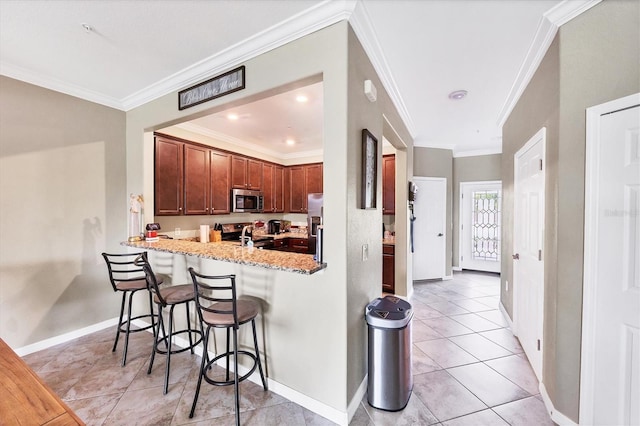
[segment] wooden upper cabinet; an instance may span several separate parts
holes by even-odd
[[[289,168],[289,181],[290,185],[289,204],[289,212],[302,212],[306,211],[306,207],[305,176],[304,166],[293,166]]]
[[[395,214],[395,155],[390,155],[388,156],[383,156],[382,169],[382,202],[383,214]]]
[[[231,172],[232,168],[231,163],[231,154],[211,150],[210,155],[210,214],[226,214],[230,213],[230,194]]]
[[[274,196],[274,164],[264,163],[262,167],[262,177],[264,202],[263,209],[264,212],[273,212],[275,203]]]
[[[274,212],[281,213],[285,211],[285,190],[284,186],[285,182],[284,173],[284,167],[280,166],[274,166]]]
[[[262,180],[263,174],[262,170],[263,166],[263,162],[258,160],[248,159],[247,162],[247,189],[256,190],[262,189]]]
[[[184,143],[160,137],[155,137],[154,197],[154,205],[155,215],[180,215],[183,211],[183,167]]]
[[[184,214],[191,215],[204,215],[209,214],[210,204],[210,150],[203,147],[187,144],[184,148]]]
[[[231,182],[232,188],[246,189],[247,177],[247,157],[232,155],[232,175]]]
[[[232,157],[232,188],[243,189],[260,190],[262,185],[262,170],[263,162],[242,156],[234,155]]]
[[[264,212],[269,212],[276,213],[285,211],[284,194],[284,167],[269,163],[262,163],[262,190],[264,197]]]
[[[307,212],[307,195],[310,193],[323,193],[323,164],[310,164],[308,165],[292,166],[288,168],[289,172],[289,212]]]
[[[305,177],[306,193],[323,193],[323,164],[312,164],[305,166]],[[306,202],[306,196],[305,198],[305,204]]]

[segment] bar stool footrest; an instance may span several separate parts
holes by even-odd
[[[232,356],[235,354],[232,352],[228,352],[219,355],[210,360],[205,366],[205,371],[203,375],[203,379],[208,383],[212,385],[219,386],[223,386],[234,385],[234,380],[229,380],[225,381],[212,379],[212,378],[208,376],[208,372],[211,371],[210,369],[217,360],[222,359],[228,356]],[[250,357],[253,361],[253,365],[249,371],[244,375],[238,377],[238,382],[242,382],[253,374],[257,367],[257,358],[254,353],[248,351],[242,350],[238,350],[238,356],[243,355]],[[235,374],[236,372],[232,373]]]
[[[194,341],[192,345],[177,349],[173,349],[169,351],[159,348],[160,344],[164,344],[165,347],[170,347],[168,343],[169,336],[161,337],[156,343],[154,347],[155,352],[159,354],[165,355],[169,352],[171,354],[175,354],[183,352],[189,350],[193,349],[199,344],[203,341],[202,334],[201,330],[191,330],[183,329],[185,330],[176,331],[172,333],[172,337],[175,337],[181,334],[191,333],[197,337],[197,341]]]

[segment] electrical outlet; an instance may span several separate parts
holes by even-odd
[[[181,228],[175,228],[174,234],[176,237],[180,236],[181,232]]]
[[[362,247],[362,261],[367,261],[368,259],[368,244],[364,244]]]
[[[505,283],[505,291],[508,292],[509,290],[509,282],[507,281],[505,281],[506,285]]]

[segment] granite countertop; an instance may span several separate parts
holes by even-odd
[[[197,256],[203,258],[248,265],[309,275],[327,267],[326,263],[319,264],[313,260],[313,255],[243,247],[239,246],[237,242],[228,242],[202,243],[193,241],[176,239],[161,239],[156,242],[131,242],[125,241],[120,245],[146,250],[153,250],[172,253]]]

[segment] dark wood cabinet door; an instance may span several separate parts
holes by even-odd
[[[231,172],[232,170],[231,182],[232,188],[246,189],[247,175],[247,158],[240,156],[232,155],[232,163]]]
[[[306,190],[307,194],[312,193],[323,193],[323,164],[312,164],[305,166],[305,178]]]
[[[382,262],[383,266],[382,279],[382,291],[393,294],[395,293],[395,269],[394,262],[395,258],[394,253],[394,247],[389,245],[383,245],[383,257]]]
[[[191,215],[204,215],[209,214],[209,208],[210,204],[209,195],[210,170],[209,163],[209,149],[193,145],[186,144],[184,148],[184,195],[185,199],[184,206],[184,214]]]
[[[290,212],[306,212],[306,199],[305,176],[305,171],[304,166],[293,166],[289,168],[290,195],[289,200],[289,208]]]
[[[262,166],[262,177],[264,202],[263,209],[264,212],[272,212],[275,210],[274,203],[274,164],[264,163]]]
[[[273,184],[274,208],[274,212],[281,213],[285,211],[284,198],[285,200],[284,179],[284,167],[278,166],[274,166]]]
[[[230,198],[231,166],[231,154],[215,151],[210,151],[210,175],[211,207],[210,214],[226,214],[230,213]]]
[[[395,155],[388,156],[384,156],[382,166],[382,177],[383,175],[382,184],[382,200],[383,214],[395,214]]]
[[[258,190],[262,189],[262,185],[263,171],[262,173],[263,163],[260,161],[251,159],[247,159],[247,177],[246,188],[253,190]]]
[[[154,195],[154,205],[155,215],[178,215],[182,214],[183,204],[183,152],[184,144],[179,142],[159,137],[156,137],[155,142]]]

